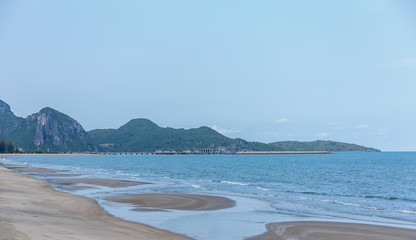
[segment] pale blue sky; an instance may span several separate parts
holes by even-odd
[[[355,143],[387,150],[416,150],[416,1],[386,0],[304,1],[192,1],[157,0],[139,1],[23,1],[1,0],[0,8],[0,98],[10,104],[16,115],[24,117],[48,105],[75,118],[88,130],[96,128],[117,128],[131,119],[141,117],[150,119],[160,125],[181,128],[211,126],[228,136],[266,142],[285,140],[304,141],[326,139]]]

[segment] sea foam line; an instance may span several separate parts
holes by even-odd
[[[325,199],[318,199],[303,197],[286,196],[286,197],[291,198],[304,200],[320,202],[328,203],[332,203],[346,206],[350,206],[354,207],[367,209],[381,211],[387,211],[392,212],[403,213],[407,214],[416,215],[416,213],[415,211],[407,210],[389,209],[363,205],[354,203],[351,203],[333,200]]]
[[[220,183],[230,184],[233,185],[248,186],[251,184],[245,183],[236,182],[228,181],[220,181]]]
[[[265,188],[257,186],[256,189],[258,189],[264,191],[271,191],[272,189]]]

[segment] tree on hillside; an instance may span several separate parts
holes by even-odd
[[[14,153],[18,152],[18,149],[13,146],[12,143],[8,142],[10,143],[5,142],[4,140],[0,139],[0,153]]]

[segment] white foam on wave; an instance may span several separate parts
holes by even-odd
[[[204,188],[199,185],[195,184],[191,184],[191,187],[202,190],[207,190]]]
[[[211,180],[199,180],[199,182],[214,182]]]
[[[416,215],[416,212],[411,211],[407,210],[395,210],[398,212],[406,213]]]
[[[118,174],[116,175],[127,176],[131,175],[122,171],[119,170],[116,172]]]
[[[182,182],[182,184],[185,184],[197,189],[203,190],[207,190],[207,189],[197,184],[186,182]]]
[[[284,225],[280,226],[277,226],[276,229],[274,229],[275,234],[281,237],[283,236],[286,231],[287,228],[289,227],[293,227],[293,225]]]
[[[272,189],[265,188],[257,186],[256,188],[263,191],[271,191]]]
[[[386,211],[390,212],[403,213],[407,214],[416,215],[416,213],[415,211],[407,210],[393,209],[383,208],[371,206],[364,205],[353,203],[344,202],[340,201],[325,199],[319,199],[303,197],[286,196],[287,198],[291,198],[304,200],[321,202],[326,203],[330,203],[337,204],[341,205],[354,207],[367,209],[379,211]]]
[[[362,207],[372,209],[377,210],[377,208],[375,208],[363,205],[351,203],[344,202],[338,201],[329,201],[327,202],[332,202],[338,204],[348,206],[358,207]]]
[[[251,184],[245,183],[236,182],[228,181],[220,181],[220,183],[230,184],[233,185],[248,186]]]
[[[2,162],[6,164],[19,164],[17,162],[12,160],[5,157],[3,157],[1,158],[1,162]]]

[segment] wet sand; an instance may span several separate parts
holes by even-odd
[[[114,217],[104,211],[94,200],[79,196],[72,195],[54,190],[47,182],[24,175],[0,166],[0,239],[28,240],[31,239],[89,240],[138,239],[191,239],[184,236],[145,225],[125,221]]]
[[[383,226],[351,223],[329,222],[306,222],[292,222],[272,223],[267,225],[267,232],[261,235],[251,238],[246,239],[249,240],[287,240],[291,239],[306,240],[416,240],[416,230]]]
[[[60,189],[70,191],[84,190],[87,189],[95,189],[94,187],[90,186],[67,186],[63,185],[65,186],[59,186],[58,189]]]
[[[114,188],[123,187],[135,186],[145,184],[149,184],[147,183],[118,180],[104,179],[96,179],[80,178],[78,179],[64,179],[54,180],[53,182],[57,183],[70,184],[85,184],[96,185]]]
[[[28,173],[50,173],[63,172],[61,171],[48,169],[42,168],[23,167],[7,167],[9,168],[18,171],[20,171]]]
[[[82,176],[79,174],[56,174],[53,173],[49,174],[36,174],[36,176],[47,177],[73,177]]]
[[[115,202],[132,204],[136,206],[134,210],[139,211],[145,211],[145,208],[152,208],[156,211],[158,209],[186,210],[199,211],[212,210],[216,210],[228,208],[235,206],[235,201],[224,197],[204,195],[188,194],[129,194],[129,195],[110,197],[105,198],[105,200]]]

